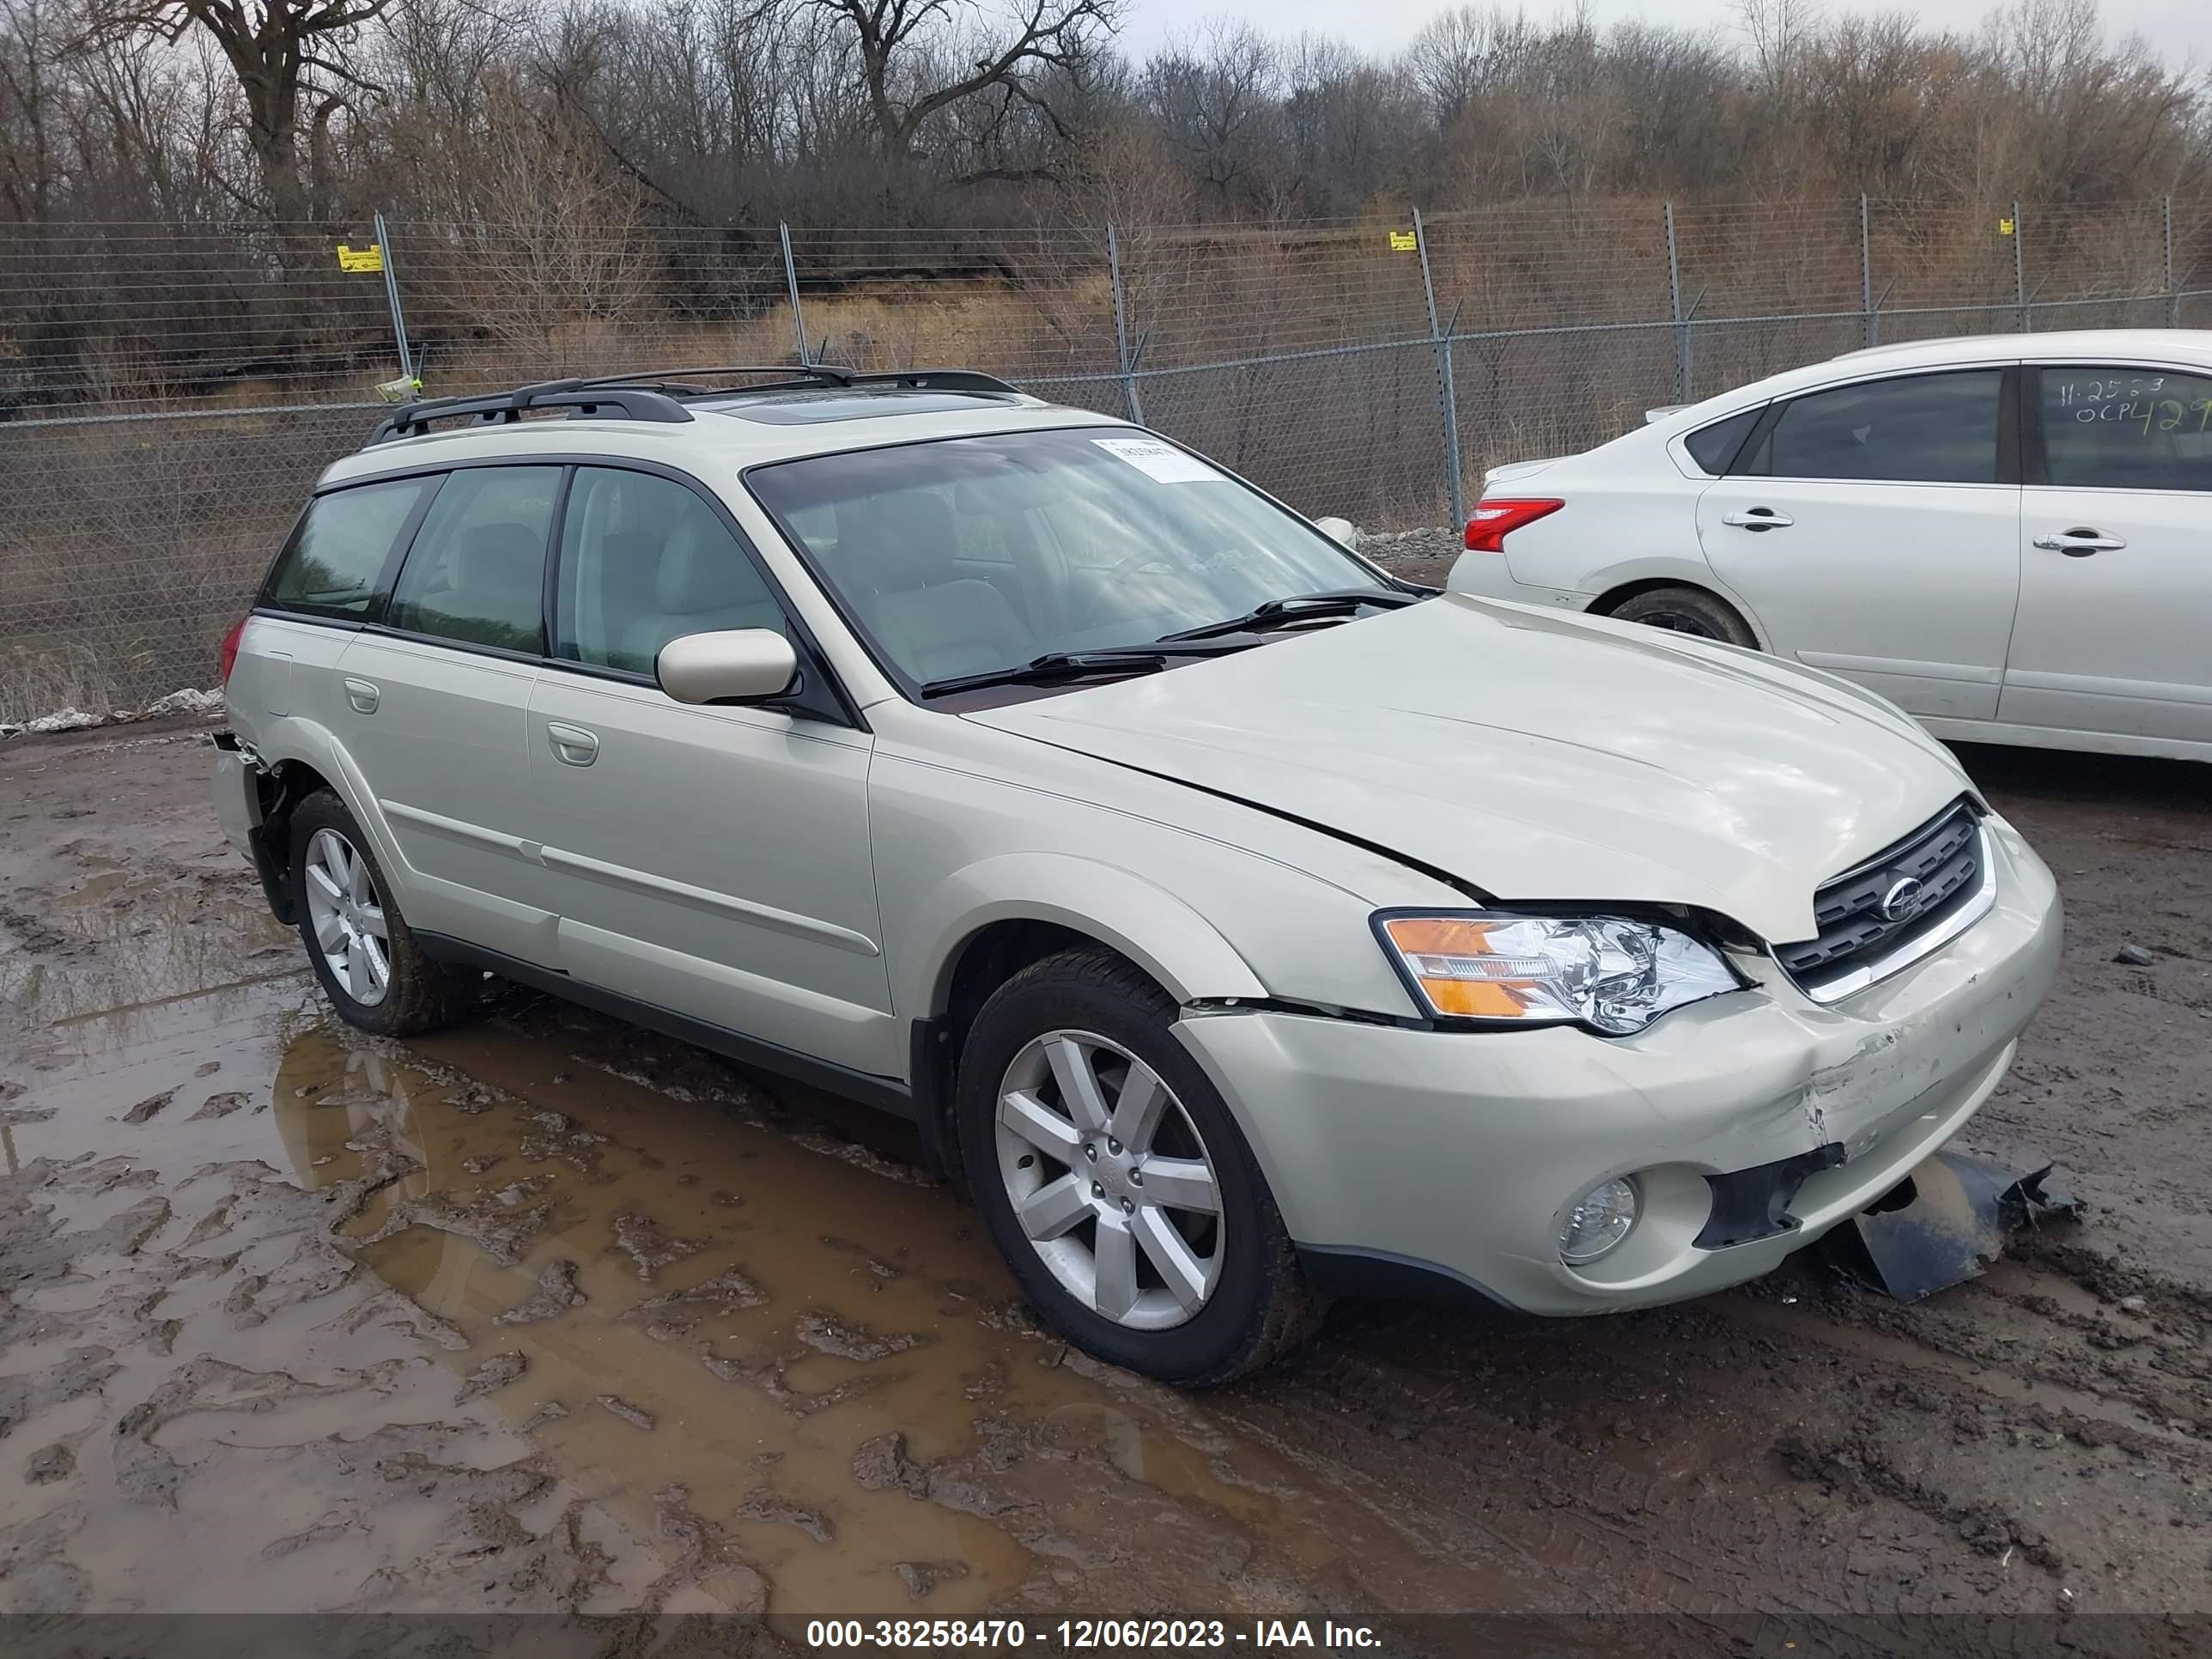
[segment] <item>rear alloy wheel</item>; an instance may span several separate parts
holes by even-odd
[[[366,859],[337,830],[317,830],[308,841],[303,870],[310,939],[333,978],[355,1002],[367,1008],[382,1004],[391,989],[389,927]]]
[[[425,956],[392,899],[364,834],[337,794],[324,789],[307,797],[291,814],[289,848],[294,914],[317,977],[341,1017],[359,1029],[389,1036],[404,1036],[446,1025],[476,1004],[483,978],[480,973],[448,967]]]
[[[1078,949],[1036,962],[1002,984],[977,1014],[961,1056],[956,1106],[962,1153],[977,1206],[1021,1287],[1050,1328],[1098,1358],[1166,1382],[1194,1386],[1224,1382],[1266,1364],[1310,1332],[1320,1304],[1310,1296],[1278,1211],[1239,1127],[1211,1080],[1173,1034],[1176,1005],[1132,963],[1104,949]]]
[[[1706,592],[1686,586],[1669,586],[1646,590],[1620,604],[1609,614],[1616,618],[1752,649],[1759,648],[1757,638],[1743,618],[1729,605]]]

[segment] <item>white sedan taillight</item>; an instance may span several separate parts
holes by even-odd
[[[1474,508],[1464,532],[1467,550],[1502,554],[1504,538],[1510,532],[1560,509],[1565,503],[1559,499],[1500,498],[1483,500]]]

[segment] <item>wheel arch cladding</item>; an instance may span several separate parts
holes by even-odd
[[[1023,853],[988,858],[945,877],[917,907],[893,963],[895,1005],[920,1018],[947,1012],[964,953],[992,927],[1009,923],[1061,929],[1120,953],[1145,971],[1178,1004],[1203,998],[1264,996],[1266,989],[1250,965],[1214,925],[1179,896],[1129,872],[1091,860],[1050,853]]]

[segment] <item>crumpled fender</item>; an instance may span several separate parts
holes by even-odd
[[[981,929],[999,921],[1018,920],[1058,923],[1100,939],[1149,972],[1179,1002],[1216,997],[1265,997],[1268,993],[1249,964],[1209,921],[1178,896],[1127,872],[1090,859],[1052,853],[1024,852],[990,857],[952,872],[926,896],[890,947],[893,1006],[912,1018],[942,1010],[948,999],[953,967],[965,942]]]

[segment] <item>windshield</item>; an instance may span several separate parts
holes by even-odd
[[[1194,456],[1127,428],[1097,427],[954,439],[805,459],[753,469],[747,483],[888,661],[915,686],[1015,666],[1047,654],[1149,644],[1165,635],[1237,617],[1267,601],[1328,590],[1389,590],[1384,580],[1311,526]]]

